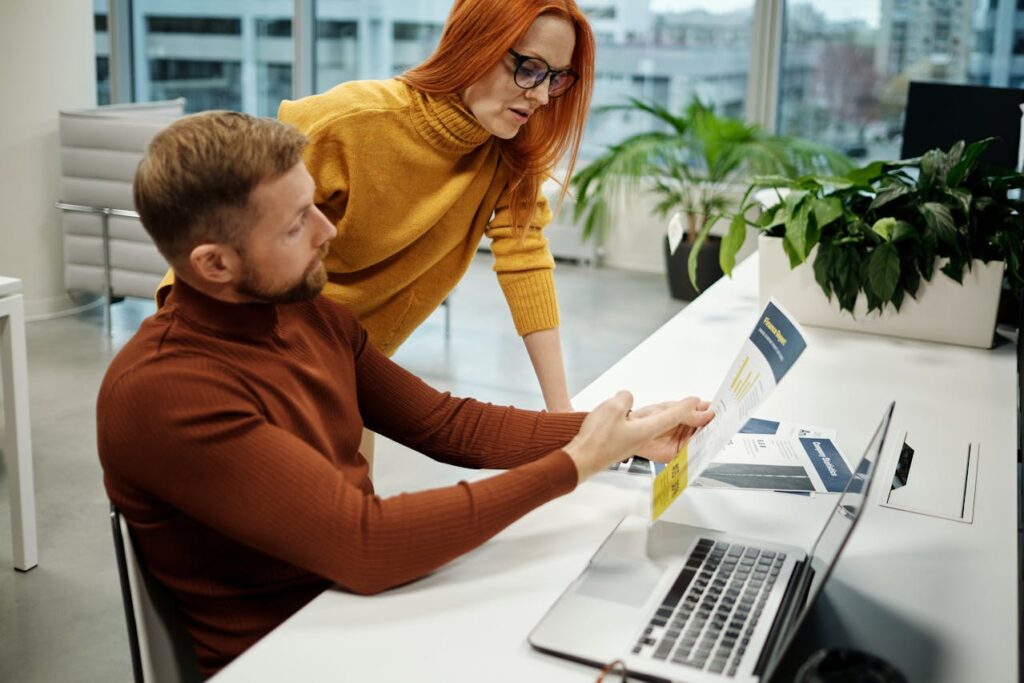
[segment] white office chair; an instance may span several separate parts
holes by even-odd
[[[196,683],[204,680],[198,670],[191,640],[181,621],[176,609],[165,589],[151,577],[138,561],[128,525],[115,507],[111,504],[111,517],[113,536],[129,638],[134,679],[135,683]]]

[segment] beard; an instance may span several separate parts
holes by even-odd
[[[311,266],[296,283],[286,287],[276,286],[269,282],[263,275],[246,264],[242,280],[237,286],[237,291],[242,294],[268,303],[279,304],[287,304],[308,301],[319,295],[327,281],[327,273],[321,261],[328,251],[325,247]]]

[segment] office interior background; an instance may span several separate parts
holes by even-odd
[[[126,639],[90,421],[95,391],[107,361],[151,308],[144,300],[116,305],[113,341],[105,340],[99,308],[66,292],[62,267],[63,235],[56,203],[60,198],[57,111],[185,97],[189,113],[218,107],[274,117],[280,101],[324,90],[346,80],[391,78],[428,56],[438,41],[451,0],[7,0],[0,8],[0,94],[5,125],[0,128],[0,202],[0,274],[22,279],[28,321],[30,379],[46,377],[46,389],[32,389],[42,559],[38,570],[0,579],[0,680],[130,680]],[[912,80],[1024,88],[1024,0],[580,0],[599,41],[593,107],[643,97],[677,112],[696,96],[723,113],[836,147],[858,162],[899,157],[908,85]],[[669,299],[659,268],[661,243],[638,245],[653,255],[632,270],[600,265],[559,265],[571,390],[576,392],[683,305]],[[441,322],[432,318],[406,351],[408,364],[451,388],[473,391],[470,353],[447,353],[443,369],[435,366]],[[580,164],[624,137],[648,129],[652,122],[625,111],[590,117]],[[498,329],[511,326],[491,309],[505,307],[495,287],[490,298],[475,294],[453,297],[454,338],[469,317]],[[504,365],[489,370],[491,398],[538,407],[529,383],[509,380],[523,369]],[[632,306],[633,319],[610,318],[605,341],[582,330],[616,306]],[[493,286],[484,260],[468,276]],[[502,357],[521,353],[515,340],[501,339]],[[11,565],[7,538],[0,542],[0,564]],[[8,529],[6,500],[0,507],[0,529]],[[63,467],[71,467],[76,478],[60,482]],[[102,586],[90,596],[92,581],[99,574]],[[80,495],[81,506],[60,507]],[[474,327],[473,334],[499,334]]]

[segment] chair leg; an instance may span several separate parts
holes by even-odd
[[[0,297],[0,373],[2,379],[6,442],[3,446],[10,496],[14,565],[20,571],[30,571],[38,562],[35,495],[29,413],[29,393],[23,301],[20,294]]]
[[[451,331],[451,307],[450,298],[446,298],[442,304],[445,309],[445,322],[444,331],[446,345],[450,341]]]

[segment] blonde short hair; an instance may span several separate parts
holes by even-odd
[[[261,182],[278,178],[300,162],[308,139],[297,130],[276,120],[227,111],[208,111],[179,119],[153,137],[136,172],[133,187],[134,202],[144,227],[164,257],[173,264],[190,253],[195,246],[209,242],[240,246],[245,234],[245,228],[258,214],[258,208],[250,202],[250,194]]]

